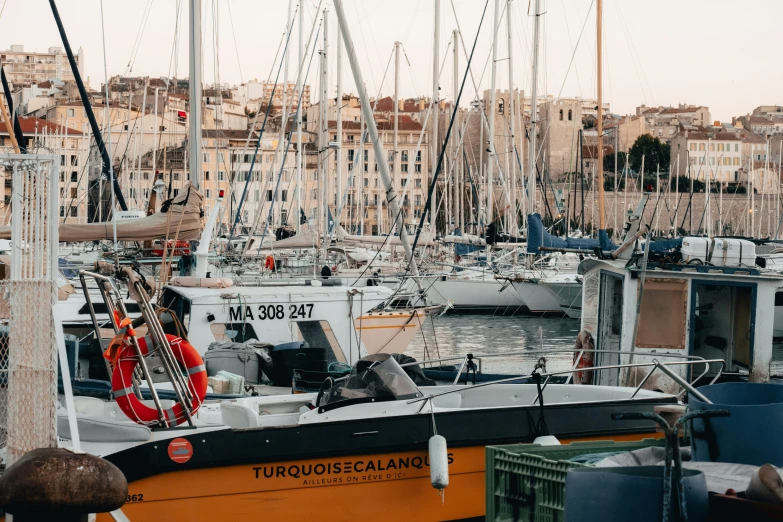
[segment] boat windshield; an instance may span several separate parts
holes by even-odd
[[[387,354],[376,354],[364,358],[357,362],[348,378],[339,382],[334,386],[328,389],[319,403],[319,406],[333,406],[338,402],[351,401],[362,402],[376,400],[397,400],[421,397],[422,393],[399,365],[396,360]]]

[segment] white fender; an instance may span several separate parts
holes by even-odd
[[[429,455],[431,483],[434,488],[441,490],[445,489],[449,483],[448,458],[447,441],[442,435],[434,435],[429,440]]]

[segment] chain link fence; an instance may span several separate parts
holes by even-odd
[[[57,351],[55,339],[53,309],[56,299],[58,232],[58,184],[56,156],[14,155],[0,155],[5,181],[10,179],[11,227],[11,257],[3,260],[4,279],[0,280],[0,443],[4,446],[6,467],[32,449],[56,446],[57,370]]]

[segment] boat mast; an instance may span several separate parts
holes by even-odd
[[[431,154],[430,175],[430,183],[432,183],[435,174],[434,169],[437,162],[439,143],[438,137],[439,115],[438,105],[439,93],[439,53],[440,31],[440,0],[434,0],[434,30],[433,57],[432,98],[431,102],[433,110]],[[433,199],[432,206],[436,211],[429,216],[431,228],[434,221],[434,226],[433,230],[437,230],[437,188],[433,193]]]
[[[372,142],[379,168],[379,174],[386,190],[386,198],[391,214],[395,218],[400,215],[401,210],[399,201],[389,173],[388,159],[384,154],[383,146],[380,141],[377,128],[367,94],[366,89],[353,44],[341,0],[334,0],[335,11],[339,22],[346,51],[358,93],[362,113],[365,117],[369,136]],[[421,292],[421,284],[418,269],[405,226],[400,226],[400,239],[410,264],[410,269],[416,284]]]
[[[202,96],[201,73],[201,56],[202,52],[201,43],[201,0],[189,0],[190,21],[189,28],[189,90],[188,88],[190,110],[189,119],[189,139],[188,143],[189,165],[189,177],[192,187],[196,190],[200,190],[201,178],[201,124],[202,110],[201,106]]]
[[[343,96],[342,87],[342,54],[341,31],[338,23],[337,30],[336,55],[336,136],[337,146],[335,150],[336,160],[336,210],[334,218],[335,222],[335,227],[341,224],[342,212],[343,208],[342,201],[342,145],[343,141],[342,100]]]
[[[399,108],[400,66],[400,50],[401,42],[395,41],[394,47],[395,51],[394,94],[394,124],[393,147],[393,156],[392,179],[393,183],[399,179],[400,175],[399,169],[400,161],[398,147],[399,143],[398,139],[399,121]],[[392,226],[389,231],[389,234],[394,234],[394,228],[395,222],[392,220]],[[396,223],[397,230],[403,227],[404,223]]]
[[[321,93],[322,107],[321,129],[323,161],[322,160],[323,172],[323,176],[318,180],[321,187],[323,217],[322,215],[323,229],[323,236],[322,249],[324,260],[326,257],[326,251],[328,246],[329,236],[329,210],[328,193],[329,164],[328,159],[329,155],[328,116],[328,35],[328,10],[324,9],[323,14],[323,40],[322,63],[322,89]]]
[[[597,5],[597,115],[598,149],[597,153],[598,179],[599,230],[606,230],[604,199],[604,177],[603,162],[604,158],[603,141],[603,118],[602,95],[602,10],[603,0],[597,0],[596,7]]]
[[[507,0],[506,17],[507,21],[508,59],[508,73],[509,87],[508,106],[506,110],[509,117],[510,128],[509,135],[510,150],[508,151],[510,166],[509,172],[510,182],[510,200],[511,222],[510,231],[513,236],[518,236],[518,218],[516,200],[516,173],[515,125],[515,100],[513,82],[514,74],[513,65],[514,61],[513,56],[513,39],[512,12],[513,0]],[[514,251],[514,257],[516,257],[517,248]]]
[[[536,127],[537,123],[537,82],[539,50],[540,30],[540,0],[536,0],[535,5],[534,31],[533,40],[533,52],[531,86],[531,109],[530,116],[531,120],[529,136],[528,171],[528,181],[527,185],[528,197],[528,213],[532,214],[535,212],[536,190],[536,158],[537,154],[536,145],[537,131]]]
[[[491,78],[490,83],[490,93],[488,133],[488,147],[487,192],[487,224],[493,224],[493,178],[495,162],[495,129],[496,97],[497,55],[498,49],[497,40],[500,17],[500,4],[499,0],[494,0],[493,26],[492,49]],[[486,260],[488,265],[491,265],[491,245],[487,244]]]
[[[460,185],[459,168],[460,162],[458,154],[461,140],[454,140],[452,147],[452,218],[454,221],[454,227],[458,227],[462,230],[459,217],[460,199]],[[459,92],[459,67],[458,52],[459,48],[458,31],[454,29],[452,38],[453,42],[453,89],[454,105],[453,110],[459,111],[456,102]],[[459,115],[458,111],[455,120],[455,124],[458,129],[460,128]]]
[[[301,196],[302,188],[302,164],[303,160],[302,147],[302,110],[301,107],[297,110],[297,116],[296,120],[297,132],[296,165],[296,182],[297,208],[295,212],[296,216],[296,227],[297,233],[299,233],[301,224],[302,200]],[[298,60],[299,68],[303,67],[304,53],[304,10],[300,1],[299,8],[299,33]],[[300,71],[297,77],[296,94],[301,100],[301,92],[303,79]]]

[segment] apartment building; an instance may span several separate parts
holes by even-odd
[[[704,106],[680,104],[676,107],[649,107],[643,104],[636,108],[636,115],[645,118],[646,132],[664,142],[669,143],[678,132],[681,125],[686,126],[706,127],[712,123],[709,108]]]
[[[88,197],[87,193],[89,178],[87,167],[90,147],[90,135],[85,127],[81,131],[69,128],[60,127],[44,120],[30,117],[20,117],[19,123],[29,151],[44,154],[51,154],[59,157],[60,217],[63,223],[88,223]],[[0,171],[0,177],[3,177],[3,199],[0,216],[4,216],[11,199],[12,180]],[[0,123],[0,152],[5,154],[15,152],[5,123]]]
[[[74,77],[64,50],[59,47],[51,47],[45,52],[26,52],[23,45],[11,45],[7,51],[0,51],[0,62],[3,66],[8,81],[12,86],[29,85],[55,79],[66,81],[73,81]],[[84,77],[84,50],[80,47],[74,57],[81,76]]]
[[[736,133],[727,131],[721,128],[705,127],[681,127],[679,131],[673,138],[671,142],[671,163],[673,171],[676,175],[688,175],[703,181],[709,180],[722,183],[736,183],[741,181],[742,157],[742,138]],[[677,170],[677,154],[680,153],[679,170]]]

